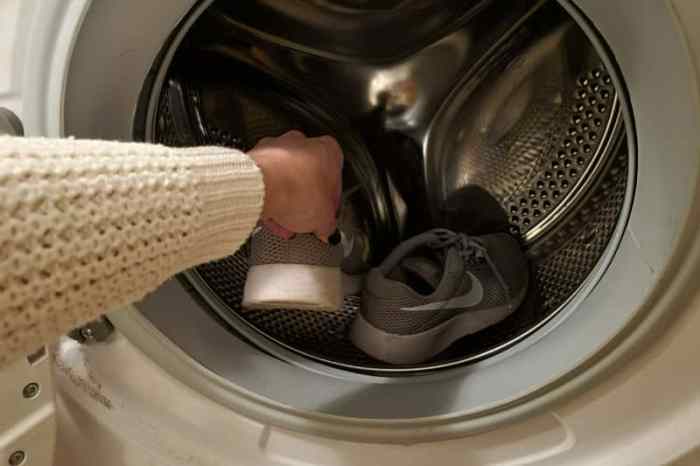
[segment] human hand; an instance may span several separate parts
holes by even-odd
[[[295,233],[313,233],[325,242],[336,228],[336,212],[339,206],[342,188],[342,172],[343,156],[341,148],[335,139],[329,136],[309,138],[299,131],[290,131],[277,138],[264,138],[248,153],[262,171],[265,184],[265,198],[262,219],[266,227],[279,236],[289,238]]]

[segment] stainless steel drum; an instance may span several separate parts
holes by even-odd
[[[307,35],[303,28],[279,29],[264,18],[280,18],[284,11],[266,11],[274,2],[254,2],[242,9],[227,1],[215,2],[194,25],[174,56],[164,86],[153,89],[152,130],[143,137],[172,145],[219,144],[248,149],[261,137],[299,128],[310,134],[332,133],[339,138],[346,153],[345,185],[361,185],[363,196],[356,207],[372,240],[376,262],[402,238],[438,224],[476,233],[503,228],[521,237],[531,259],[534,283],[524,306],[502,323],[461,340],[432,360],[417,366],[392,366],[370,359],[348,341],[347,330],[361,304],[358,296],[347,297],[343,308],[331,314],[287,309],[243,312],[239,306],[247,268],[247,247],[224,259],[196,267],[179,278],[232,333],[273,354],[279,344],[307,358],[357,371],[394,374],[432,370],[483,359],[521,340],[549,321],[574,297],[600,259],[621,216],[628,178],[628,157],[618,93],[603,62],[584,34],[554,1],[516,1],[505,13],[498,2],[449,2],[430,28],[427,2],[385,2],[369,9],[351,0],[308,2],[309,13],[283,19],[296,26],[309,20]],[[352,35],[321,43],[333,12],[341,16],[340,25],[368,14],[383,26],[354,41]],[[426,18],[419,28],[400,31],[409,37],[397,44],[395,21],[405,7],[406,18]],[[382,40],[381,30],[387,31],[386,42],[373,47],[366,39]]]

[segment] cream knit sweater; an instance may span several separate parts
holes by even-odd
[[[256,222],[262,209],[264,190],[262,175],[253,161],[240,151],[215,147],[173,149],[158,145],[77,140],[0,137],[0,366],[47,343],[76,326],[117,307],[140,299],[172,275],[191,266],[231,254],[245,241]]]

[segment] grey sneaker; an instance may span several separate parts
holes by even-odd
[[[343,251],[340,234],[336,232],[329,240],[329,244],[324,243],[311,234],[299,234],[287,240],[278,237],[263,227],[257,227],[251,238],[251,252],[247,277],[244,289],[242,305],[244,309],[271,309],[286,308],[310,310],[337,310],[342,306],[343,296],[340,264],[343,258]]]
[[[370,271],[366,281],[361,308],[351,329],[350,338],[357,347],[376,359],[395,364],[415,364],[428,360],[442,351],[459,338],[477,332],[501,321],[519,307],[527,293],[529,278],[528,263],[515,238],[503,233],[472,237],[437,228],[401,243],[380,266]]]

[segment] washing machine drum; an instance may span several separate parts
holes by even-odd
[[[362,188],[355,208],[371,240],[375,263],[402,239],[433,227],[446,227],[473,234],[507,231],[521,238],[531,260],[533,283],[524,305],[502,323],[460,340],[428,362],[411,366],[389,365],[368,357],[348,340],[348,330],[360,305],[360,296],[347,296],[342,309],[329,313],[285,309],[245,312],[240,306],[248,259],[247,247],[226,258],[196,267],[179,278],[237,333],[273,355],[280,346],[300,356],[345,369],[375,374],[403,372],[416,373],[475,362],[507,349],[550,321],[579,291],[610,246],[622,216],[630,174],[628,149],[618,89],[593,43],[560,6],[552,2],[520,2],[504,13],[495,2],[452,2],[434,22],[426,22],[397,44],[396,33],[379,42],[378,31],[391,31],[398,18],[411,22],[426,5],[407,3],[378,10],[349,6],[339,9],[322,2],[283,12],[263,3],[242,10],[227,2],[216,2],[199,17],[177,48],[172,61],[162,65],[162,85],[151,88],[153,126],[144,138],[173,146],[223,145],[249,150],[260,138],[299,128],[308,135],[333,134],[345,152],[344,186]],[[351,23],[363,31],[341,36],[352,41],[319,40],[335,22],[350,21],[350,11],[368,21]],[[307,17],[319,19],[306,29],[291,26],[303,21]],[[285,16],[286,30],[270,19]],[[376,48],[366,42],[374,37]]]

